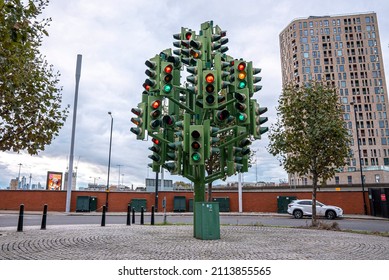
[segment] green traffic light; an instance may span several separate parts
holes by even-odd
[[[242,89],[246,87],[246,81],[240,81],[238,84],[238,88],[241,89]]]
[[[171,92],[173,87],[172,86],[171,84],[166,84],[165,86],[164,84],[163,91],[166,93],[170,93]]]
[[[246,115],[242,113],[238,115],[238,120],[241,121],[245,121],[246,119]]]
[[[196,152],[191,155],[193,161],[197,162],[200,161],[201,157],[199,153]]]

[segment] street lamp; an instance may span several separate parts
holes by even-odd
[[[349,104],[353,107],[354,113],[355,124],[357,136],[357,142],[358,152],[360,164],[360,175],[362,188],[363,202],[364,210],[364,214],[367,215],[367,209],[365,195],[364,180],[362,166],[362,159],[361,152],[359,135],[359,131],[357,121],[356,107],[357,105],[352,102]]]
[[[17,189],[19,189],[19,184],[20,178],[21,166],[24,164],[20,163],[17,165],[19,165],[19,169],[18,178],[17,177],[18,181],[18,184]]]
[[[113,121],[112,113],[110,112],[108,112],[111,118],[111,123],[110,138],[109,151],[108,168],[107,184],[106,191],[106,201],[105,205],[106,207],[106,211],[108,211],[108,206],[109,188],[109,183],[110,171],[111,157],[112,139]]]

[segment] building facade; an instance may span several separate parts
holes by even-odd
[[[314,16],[293,20],[279,35],[283,84],[295,82],[301,85],[313,80],[330,82],[336,86],[342,106],[344,121],[352,138],[350,158],[348,160],[348,165],[341,169],[332,180],[328,181],[327,184],[360,184],[363,177],[364,183],[389,183],[389,130],[386,106],[388,102],[387,91],[377,17],[375,13],[371,13],[353,14],[334,16]],[[302,185],[311,184],[311,180],[307,177],[297,177],[289,174],[289,181],[291,185]],[[360,169],[362,165],[362,173]]]

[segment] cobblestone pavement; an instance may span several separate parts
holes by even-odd
[[[250,226],[221,226],[221,240],[198,240],[193,237],[193,225],[165,226],[133,225],[111,225],[104,227],[93,225],[71,226],[50,226],[45,231],[36,226],[24,227],[24,232],[16,232],[15,228],[0,228],[0,259],[21,260],[19,259],[58,260],[68,259],[75,260],[89,260],[162,259],[196,259],[200,260],[215,259],[241,259],[296,260],[305,259],[320,260],[324,259],[329,260],[341,259],[350,260],[370,260],[374,259],[389,260],[389,238],[385,237],[352,233],[320,230]]]

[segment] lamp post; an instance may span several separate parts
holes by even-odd
[[[20,163],[18,164],[19,166],[18,179],[17,177],[18,181],[18,184],[17,189],[19,189],[19,182],[20,180],[21,166],[24,164]]]
[[[106,191],[106,200],[105,207],[106,205],[106,210],[107,212],[109,208],[108,207],[109,189],[109,185],[110,171],[111,157],[112,139],[113,121],[112,113],[110,112],[108,112],[111,118],[111,123],[110,138],[109,151],[108,168],[107,184]]]
[[[360,175],[362,188],[363,204],[364,210],[364,214],[367,215],[367,209],[365,195],[364,180],[362,166],[362,159],[361,152],[359,135],[359,131],[357,121],[356,106],[353,101],[349,104],[353,107],[354,113],[355,124],[357,136],[357,143],[358,151],[360,166]]]

